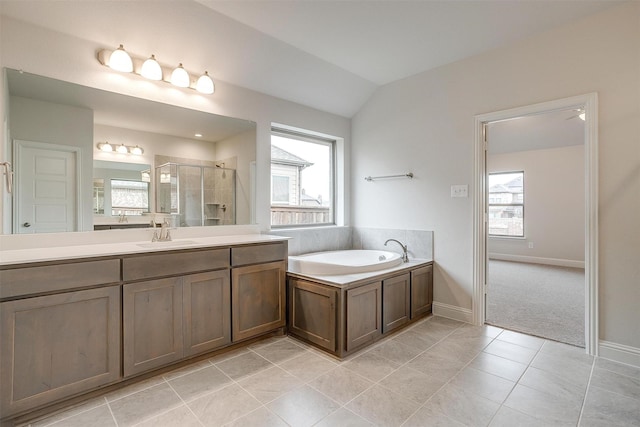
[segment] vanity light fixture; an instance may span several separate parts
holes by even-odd
[[[196,73],[192,74],[185,69],[181,62],[178,67],[172,69],[166,66],[161,65],[153,55],[147,58],[136,57],[130,55],[126,52],[121,44],[116,50],[102,49],[98,51],[97,58],[100,63],[117,71],[136,74],[146,78],[150,80],[167,82],[179,87],[192,89],[204,94],[213,94],[215,90],[215,85],[211,77],[206,70],[199,78],[192,81],[191,75],[199,75]]]
[[[143,64],[140,71],[140,75],[151,80],[159,81],[162,80],[163,76],[162,68],[155,58],[155,55],[152,54],[151,57],[146,60]]]
[[[108,152],[122,154],[142,155],[145,151],[137,145],[135,146],[127,146],[123,144],[117,145],[115,149],[113,145],[108,142],[97,143],[97,149],[103,152]]]
[[[112,52],[109,58],[109,67],[117,71],[126,72],[133,72],[133,64],[132,59],[128,53],[124,49],[121,43],[116,50]]]
[[[172,71],[170,82],[174,85],[179,87],[183,87],[185,88],[190,86],[190,77],[187,71],[183,67],[182,63]]]

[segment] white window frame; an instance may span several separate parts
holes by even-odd
[[[490,234],[489,230],[491,229],[489,225],[490,221],[488,217],[487,232],[489,238],[506,238],[521,239],[525,238],[525,203],[524,198],[525,186],[524,177],[525,175],[524,170],[514,170],[516,171],[498,172],[489,172],[488,177],[495,175],[520,174],[522,175],[522,187],[523,201],[520,203],[491,203],[491,193],[487,189],[487,213],[489,212],[491,207],[522,207],[522,235],[512,235],[494,234]]]

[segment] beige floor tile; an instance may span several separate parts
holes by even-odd
[[[595,357],[586,354],[585,349],[578,347],[566,344],[548,340],[546,340],[539,352],[560,356],[575,363],[578,363],[591,366]]]
[[[441,413],[426,407],[423,407],[413,414],[402,427],[464,427],[464,424],[454,420]]]
[[[274,366],[274,365],[258,354],[251,352],[239,355],[239,356],[216,363],[214,365],[231,378],[237,380],[250,376]]]
[[[620,394],[624,396],[640,400],[640,379],[635,378],[623,375],[596,367],[593,371],[590,385],[612,392]]]
[[[288,427],[288,425],[279,417],[263,406],[244,416],[224,426],[231,427]]]
[[[640,401],[614,393],[595,387],[590,386],[588,390],[580,423],[580,427],[600,426],[598,427],[611,426],[640,426]]]
[[[192,411],[205,426],[219,426],[233,421],[248,414],[261,406],[258,401],[236,384],[232,384],[222,389],[206,395],[187,404]]]
[[[114,401],[133,394],[152,387],[165,383],[164,378],[160,375],[141,381],[132,384],[105,394],[105,397],[109,403],[110,402]]]
[[[498,356],[524,364],[529,364],[538,351],[504,341],[500,341],[499,338],[495,340],[484,349],[484,352]]]
[[[438,391],[447,381],[422,373],[406,366],[400,368],[379,382],[379,384],[389,389],[406,398],[422,404],[430,397]]]
[[[531,363],[532,366],[554,374],[578,385],[586,387],[588,383],[591,372],[591,365],[584,364],[579,362],[577,363],[570,358],[565,358],[559,355],[541,352],[540,352]]]
[[[186,405],[183,405],[136,425],[136,427],[201,427],[201,424],[196,417]]]
[[[493,326],[486,324],[482,326],[477,326],[469,324],[463,324],[450,335],[453,336],[478,336],[483,335],[491,338],[495,338],[503,332],[503,329]]]
[[[304,427],[313,425],[331,413],[337,410],[340,406],[339,404],[316,390],[308,386],[304,386],[289,393],[288,393],[267,405],[267,408],[279,416],[291,426]]]
[[[534,350],[539,350],[543,345],[545,341],[544,339],[528,335],[513,331],[505,330],[496,338],[499,340],[504,341]]]
[[[493,340],[492,338],[484,336],[474,337],[455,337],[449,336],[428,350],[430,353],[437,354],[449,358],[458,360],[466,364],[477,356],[477,354]]]
[[[511,393],[503,405],[524,413],[552,425],[559,422],[564,423],[577,423],[580,413],[582,402],[575,399],[563,399],[548,393],[540,391],[518,384]]]
[[[435,338],[419,332],[415,330],[409,330],[394,337],[392,341],[395,341],[416,349],[420,351],[424,351],[428,349],[434,345],[444,337]]]
[[[607,370],[618,374],[627,376],[636,379],[640,380],[640,367],[636,367],[629,365],[601,358],[597,358],[595,364],[596,368]]]
[[[586,387],[582,385],[578,385],[564,378],[543,370],[533,367],[529,367],[518,383],[528,387],[557,397],[563,399],[576,399],[582,402],[586,391]]]
[[[230,359],[234,358],[241,355],[249,353],[251,351],[246,347],[241,347],[222,353],[218,354],[208,359],[210,363],[214,364]]]
[[[296,344],[292,340],[286,339],[288,340],[279,340],[268,345],[253,349],[253,351],[260,355],[271,362],[276,364],[300,355],[305,353],[308,351],[303,347]]]
[[[182,401],[170,386],[164,381],[162,384],[149,388],[109,403],[112,412],[119,426],[131,426],[137,424],[155,416],[160,413],[182,405]]]
[[[335,368],[339,365],[335,362],[312,352],[308,352],[278,364],[281,368],[294,375],[304,382],[307,382],[318,377]]]
[[[489,427],[550,427],[550,425],[546,422],[531,416],[502,405],[496,414],[489,425]],[[553,425],[553,427],[575,427],[575,423],[564,423],[556,421]]]
[[[116,427],[117,425],[106,402],[105,404],[74,415],[68,418],[61,419],[51,424],[32,424],[32,426],[39,426],[43,425],[59,427],[83,427],[87,426],[104,427]]]
[[[201,369],[168,381],[170,385],[182,399],[186,402],[190,401],[222,388],[231,383],[231,379],[215,366],[209,365],[207,368]]]
[[[469,426],[486,426],[500,407],[498,403],[480,396],[473,392],[449,384],[442,389],[431,398],[424,406],[434,412],[439,412],[457,421]]]
[[[314,427],[335,427],[339,426],[344,427],[373,427],[373,424],[363,418],[344,408],[341,408],[326,417]]]
[[[343,367],[351,370],[374,382],[378,381],[391,373],[401,365],[397,364],[381,357],[371,353],[365,353],[344,364]]]
[[[309,383],[309,385],[339,403],[343,405],[347,403],[373,385],[374,383],[366,379],[362,376],[350,370],[343,367],[338,367],[319,377]]]
[[[406,366],[421,372],[424,374],[445,382],[452,378],[461,370],[465,363],[458,360],[453,359],[436,354],[427,351],[409,362]]]
[[[486,353],[480,353],[468,366],[503,378],[515,382],[520,378],[527,368],[527,365],[509,360],[501,357]]]
[[[364,392],[345,407],[360,416],[378,425],[385,426],[399,426],[404,422],[418,409],[420,405],[405,398],[381,386],[377,385]]]
[[[239,381],[238,384],[263,404],[270,402],[296,388],[301,386],[303,383],[300,379],[277,366],[274,366],[257,374]]]
[[[473,368],[467,367],[461,371],[458,375],[451,380],[450,384],[457,387],[461,388],[498,403],[504,402],[516,383],[502,378]]]
[[[381,344],[370,350],[370,353],[384,358],[401,365],[411,360],[421,353],[421,350],[404,344],[395,340],[386,340]]]
[[[464,322],[462,322],[444,317],[436,316],[434,316],[427,320],[435,324],[438,324],[446,326],[452,329],[454,329],[463,325],[464,325]]]
[[[212,365],[209,360],[206,360],[194,363],[193,363],[177,369],[168,372],[162,375],[166,380],[170,380],[208,367]]]

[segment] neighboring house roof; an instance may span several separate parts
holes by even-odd
[[[303,168],[313,165],[313,163],[303,159],[295,155],[272,144],[271,147],[271,163],[283,164],[290,165],[300,166]]]
[[[489,190],[490,193],[522,193],[523,185],[522,175],[508,182],[503,184],[497,184],[490,187]]]

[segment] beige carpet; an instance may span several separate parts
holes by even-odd
[[[584,269],[572,268],[494,260],[490,260],[488,267],[488,279],[486,320],[489,324],[554,340],[577,346],[584,347],[585,315],[585,298]]]

